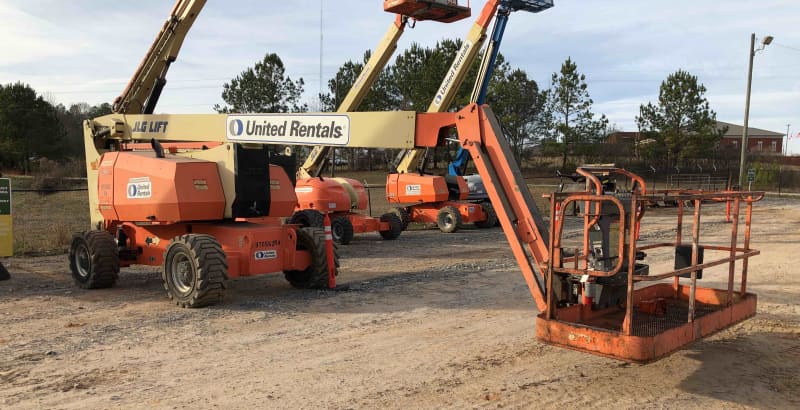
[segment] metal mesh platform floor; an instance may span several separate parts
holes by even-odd
[[[688,302],[684,300],[668,299],[664,314],[650,314],[633,309],[633,323],[632,336],[649,337],[655,336],[667,330],[685,325],[688,321],[688,313],[689,309]],[[591,319],[583,324],[596,328],[619,332],[621,331],[625,313],[623,309],[616,311]],[[725,308],[722,305],[695,303],[695,319]]]

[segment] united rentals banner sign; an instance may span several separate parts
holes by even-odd
[[[250,115],[238,114],[227,116],[227,139],[231,141],[244,142],[271,143],[293,145],[329,145],[344,146],[348,144],[350,139],[350,118],[344,114],[321,114],[317,115],[305,114],[296,115],[290,114],[256,114]]]

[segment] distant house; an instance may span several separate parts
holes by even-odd
[[[786,134],[749,127],[748,128],[748,152],[757,155],[782,155],[783,149],[783,139]],[[634,154],[637,143],[641,145],[646,144],[650,140],[642,140],[639,132],[628,132],[621,131],[608,134],[606,143],[618,146],[621,149],[627,149]],[[717,121],[717,129],[727,128],[720,144],[722,148],[731,148],[736,151],[740,151],[743,126],[725,122]]]
[[[783,139],[786,134],[749,127],[748,128],[747,152],[756,155],[782,155],[783,151]],[[723,136],[721,143],[721,147],[731,147],[737,150],[741,150],[741,145],[743,126],[725,122],[717,121],[717,129],[728,127],[727,131]]]

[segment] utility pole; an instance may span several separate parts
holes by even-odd
[[[753,61],[755,53],[755,33],[751,33],[751,39],[749,51],[749,57],[748,74],[746,94],[746,100],[743,131],[742,132],[739,178],[739,189],[743,190],[746,168],[746,158],[747,146],[748,130],[749,114],[751,90],[752,77]]]
[[[755,53],[762,50],[773,41],[773,37],[768,35],[763,38],[761,46],[757,49],[755,49],[755,33],[751,33],[751,39],[749,51],[748,79],[747,81],[746,100],[744,122],[742,134],[742,143],[740,161],[739,184],[739,188],[743,190],[746,168],[746,160],[747,144],[749,121],[749,116],[751,89],[753,66],[753,62]]]
[[[790,135],[790,125],[792,124],[787,124],[786,142],[783,144],[782,155],[785,157],[787,155],[788,151],[788,146]]]

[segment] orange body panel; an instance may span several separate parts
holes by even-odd
[[[366,189],[363,184],[356,180],[347,178],[311,178],[298,180],[295,187],[298,204],[296,210],[313,209],[323,212],[346,212],[352,209],[366,209],[368,200]]]
[[[227,258],[229,277],[247,276],[291,270],[303,270],[311,264],[311,255],[306,251],[296,251],[296,240],[295,228],[291,226],[282,226],[277,218],[260,218],[257,223],[245,222],[233,222],[206,224],[137,225],[130,223],[122,223],[122,230],[127,238],[127,247],[137,251],[135,260],[123,261],[125,266],[132,264],[159,266],[163,263],[163,256],[172,238],[189,233],[212,235],[222,246]]]
[[[156,158],[152,152],[108,152],[100,158],[98,185],[100,211],[106,220],[118,220],[144,222],[169,222],[222,219],[224,214],[225,198],[218,172],[217,163],[181,157]]]
[[[457,0],[384,0],[384,10],[388,12],[400,14],[408,16],[420,21],[425,20],[434,20],[447,23],[457,21],[469,17],[471,13],[470,7],[459,6]]]
[[[451,206],[457,209],[461,217],[461,222],[465,224],[486,221],[488,216],[483,210],[480,204],[463,202],[449,201],[443,201],[445,202],[427,203],[410,206],[408,207],[409,213],[409,220],[414,222],[423,223],[437,223],[438,214],[441,209],[447,206]]]
[[[429,175],[407,174],[391,174],[387,176],[387,201],[391,203],[409,203],[432,202],[439,202],[448,200],[449,195],[445,178],[441,176]]]

